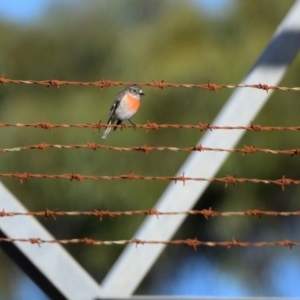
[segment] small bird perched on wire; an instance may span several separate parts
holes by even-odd
[[[117,121],[116,125],[121,125],[123,120],[128,120],[133,126],[135,129],[135,124],[131,122],[130,118],[136,113],[140,105],[140,96],[144,94],[140,86],[138,85],[133,85],[127,87],[122,91],[118,94],[110,110],[109,114],[109,118],[106,124],[114,124],[115,121]],[[107,126],[102,136],[104,140],[112,128]],[[118,128],[116,127],[113,129],[115,130]]]

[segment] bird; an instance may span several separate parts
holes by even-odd
[[[145,95],[143,91],[139,85],[131,85],[133,86],[128,86],[117,95],[115,100],[112,105],[109,112],[109,118],[106,124],[113,124],[117,121],[116,125],[121,125],[124,120],[128,120],[132,125],[135,129],[136,125],[129,119],[138,111],[140,104],[140,99],[142,95]],[[102,136],[102,139],[105,139],[110,131],[111,131],[111,127],[106,127]],[[115,130],[118,128],[116,127],[113,129]]]

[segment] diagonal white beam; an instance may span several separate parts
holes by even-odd
[[[265,83],[271,85],[277,85],[282,78],[300,48],[300,1],[297,0],[276,31],[267,48],[242,83],[249,84]],[[165,245],[146,245],[140,246],[128,245],[103,281],[102,286],[103,297],[124,297],[132,294],[164,249]],[[247,89],[239,89],[234,92],[212,124],[216,125],[247,126],[252,121],[271,95],[273,93],[261,90]],[[209,183],[205,182],[186,182],[185,185],[171,183],[155,205],[156,209],[160,211],[175,211],[188,210],[192,208],[206,189]],[[193,152],[177,173],[179,177],[184,171],[185,176],[210,178],[214,176],[228,157],[228,153],[203,152],[199,153]],[[159,219],[152,217],[147,217],[133,238],[144,240],[170,240],[187,216],[181,215],[171,217],[161,215]],[[208,131],[200,141],[203,146],[221,148],[232,148],[240,139],[245,131],[226,130],[228,131]]]
[[[43,244],[40,246],[27,243],[16,242],[14,243],[0,243],[4,251],[23,268],[26,273],[30,276],[51,299],[76,299],[80,300],[87,299],[95,299],[100,296],[101,289],[97,282],[77,263],[61,245],[57,244]],[[27,216],[18,218],[12,217],[0,217],[0,235],[12,238],[40,238],[50,240],[55,238],[34,218]],[[0,182],[0,211],[11,212],[19,212],[24,213],[28,211],[24,207]]]

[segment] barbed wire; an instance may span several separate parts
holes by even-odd
[[[252,123],[248,126],[221,126],[211,125],[208,123],[204,123],[198,122],[197,125],[187,124],[161,124],[153,123],[148,120],[146,124],[136,124],[134,128],[150,130],[167,129],[193,129],[200,130],[200,132],[210,130],[239,130],[256,131],[254,132],[263,131],[300,131],[300,126],[264,126],[257,124]],[[107,127],[125,129],[132,129],[134,126],[124,124],[120,125],[103,123],[100,121],[96,123],[69,124],[54,124],[47,122],[42,121],[37,123],[3,123],[5,122],[0,123],[0,127],[16,127],[23,128],[21,127],[39,128],[49,130],[59,128],[89,128],[99,131]]]
[[[260,83],[256,84],[218,84],[209,82],[202,84],[193,84],[171,83],[167,83],[163,80],[159,81],[153,80],[153,78],[151,82],[129,82],[115,81],[107,80],[102,78],[99,81],[89,82],[67,81],[54,79],[40,80],[23,80],[9,79],[4,77],[4,74],[0,79],[0,84],[18,84],[41,85],[48,87],[59,87],[64,85],[75,86],[92,86],[99,87],[102,89],[107,87],[122,86],[127,86],[137,84],[141,86],[145,86],[157,88],[161,89],[170,87],[175,88],[193,88],[204,89],[213,91],[217,91],[220,89],[247,88],[251,88],[263,90],[267,92],[270,90],[293,91],[300,91],[300,87],[286,87],[274,86]]]
[[[84,180],[129,180],[164,181],[174,181],[176,184],[178,181],[183,182],[184,186],[186,181],[210,182],[211,183],[215,182],[224,183],[226,188],[227,186],[232,184],[234,186],[238,183],[258,183],[279,185],[284,191],[285,186],[292,185],[300,185],[300,180],[293,179],[287,178],[283,175],[281,179],[274,179],[276,180],[268,179],[246,178],[238,178],[229,174],[225,177],[215,178],[187,177],[186,178],[184,172],[182,176],[152,176],[148,175],[144,176],[132,173],[112,176],[106,175],[84,175],[74,172],[70,174],[35,174],[26,172],[24,173],[14,172],[16,173],[0,173],[0,177],[7,178],[19,178],[21,185],[24,181],[27,182],[30,178],[43,179],[67,179],[71,181],[74,180],[81,182]]]
[[[96,209],[92,211],[65,211],[51,210],[47,209],[43,211],[13,212],[6,212],[3,208],[0,212],[0,217],[6,217],[29,216],[43,217],[46,219],[52,218],[56,221],[56,217],[71,216],[85,216],[96,217],[101,220],[105,217],[133,216],[137,215],[150,216],[155,216],[159,219],[159,216],[190,215],[202,216],[208,219],[211,217],[221,217],[244,216],[253,216],[258,217],[267,216],[276,217],[280,216],[284,217],[295,216],[300,216],[300,211],[288,212],[290,211],[266,211],[257,209],[241,211],[229,212],[225,212],[213,211],[211,208],[207,209],[198,210],[180,211],[171,211],[163,212],[159,211],[155,209],[142,210],[120,211],[98,210]]]
[[[217,242],[211,241],[200,241],[196,238],[191,239],[179,240],[162,241],[154,240],[142,240],[138,239],[122,240],[111,241],[103,240],[97,240],[88,238],[76,239],[45,240],[40,238],[0,238],[0,242],[7,242],[11,243],[20,242],[24,242],[34,244],[41,246],[41,244],[73,244],[96,245],[98,246],[103,245],[118,245],[135,244],[136,246],[141,245],[156,245],[160,244],[167,245],[181,245],[193,247],[195,251],[199,247],[205,246],[208,247],[224,247],[228,248],[235,247],[254,247],[277,246],[289,247],[291,248],[294,246],[300,246],[300,242],[291,240],[285,239],[281,241],[264,242],[240,242],[234,238],[230,241]]]
[[[88,149],[95,150],[99,149],[103,150],[124,151],[141,151],[147,153],[155,151],[162,151],[185,152],[202,152],[206,151],[221,152],[238,153],[242,153],[243,155],[251,153],[280,154],[290,155],[291,156],[295,155],[300,154],[300,148],[289,149],[281,150],[275,150],[262,148],[258,148],[254,146],[248,146],[246,145],[242,148],[232,148],[228,149],[218,148],[205,147],[201,145],[195,145],[191,147],[187,147],[181,148],[177,147],[157,146],[147,146],[146,144],[142,146],[128,147],[117,147],[105,145],[94,143],[90,143],[86,141],[86,144],[63,145],[57,144],[49,144],[44,142],[39,144],[32,145],[20,147],[6,148],[0,148],[0,153],[14,152],[28,150],[42,150],[45,154],[45,150],[50,148],[59,149]]]

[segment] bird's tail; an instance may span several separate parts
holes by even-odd
[[[106,127],[106,130],[105,128],[104,132],[102,136],[102,139],[106,139],[106,137],[109,133],[111,131],[111,127]],[[109,119],[107,123],[108,125],[109,123],[109,125],[113,123],[111,119]]]

